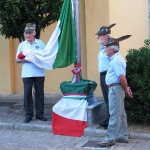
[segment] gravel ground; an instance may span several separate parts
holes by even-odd
[[[137,123],[133,122],[135,123],[131,122],[128,122],[128,128],[130,133],[137,133],[146,134],[150,134],[150,124],[146,123],[148,124],[141,123]],[[105,129],[103,127],[99,126],[97,126],[97,129]]]
[[[143,133],[150,134],[150,124],[146,123],[148,124],[142,123],[138,123],[128,122],[128,127],[130,132],[137,133]]]

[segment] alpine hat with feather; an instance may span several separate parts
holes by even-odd
[[[102,26],[99,30],[95,35],[101,36],[102,35],[110,34],[111,32],[111,30],[110,29],[117,24],[114,24],[116,23],[112,24],[111,25],[107,27],[108,26]]]
[[[130,37],[132,35],[126,35],[118,38],[114,38],[110,37],[107,42],[104,46],[106,46],[106,47],[114,45],[119,46],[119,42],[120,42]]]

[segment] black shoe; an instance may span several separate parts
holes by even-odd
[[[116,142],[123,143],[128,143],[128,140],[119,138],[118,139],[117,137]]]
[[[29,123],[32,119],[33,118],[25,118],[24,123]]]
[[[103,128],[106,130],[108,129],[108,126]]]
[[[47,118],[43,117],[45,116],[40,117],[36,116],[36,119],[38,119],[42,121],[47,121]]]
[[[106,130],[108,129],[108,124],[103,125],[105,124],[100,124],[100,123],[98,124]]]
[[[103,124],[99,123],[100,126],[106,128],[108,128],[108,124]]]

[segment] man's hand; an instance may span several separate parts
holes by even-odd
[[[129,86],[128,88],[128,85],[126,77],[123,75],[122,74],[119,78],[122,86],[124,90],[127,97],[132,98],[133,98],[132,92],[130,88]]]
[[[29,62],[24,59],[26,58],[22,59],[16,58],[16,62],[18,63]]]
[[[130,88],[131,87],[127,87],[127,89],[125,91],[126,96],[130,98],[133,98],[132,92]]]

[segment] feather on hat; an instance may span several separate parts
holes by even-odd
[[[95,35],[101,36],[102,35],[110,34],[111,32],[111,30],[110,29],[117,24],[115,23],[108,26],[109,27],[106,26],[102,26],[99,30]]]

